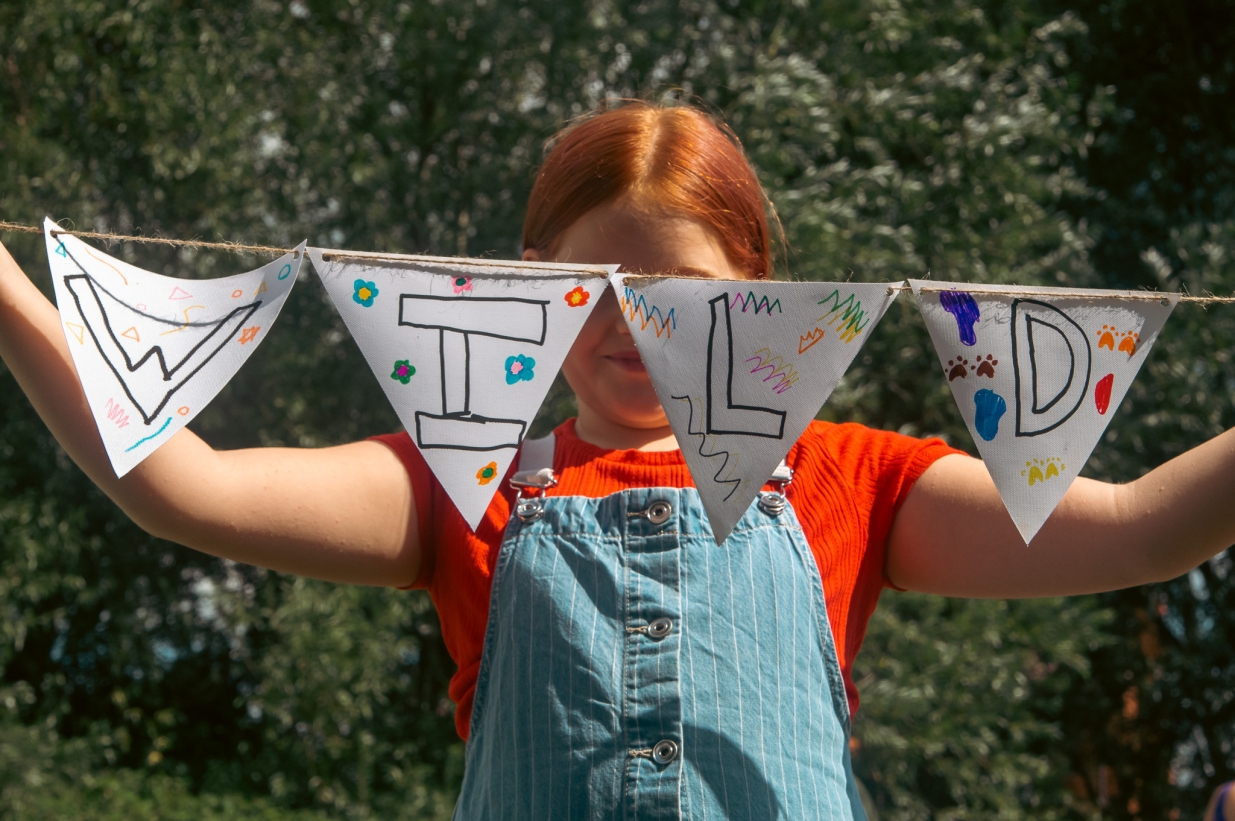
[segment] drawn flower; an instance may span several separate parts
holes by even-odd
[[[506,379],[507,385],[513,385],[520,381],[531,381],[534,377],[535,359],[521,355],[509,356],[505,361]]]
[[[409,360],[399,360],[395,362],[391,378],[396,380],[405,385],[409,384],[412,376],[416,374],[416,368],[411,364]]]
[[[452,284],[454,293],[457,295],[464,293],[471,293],[473,289],[472,280],[470,277],[462,276],[454,277]]]
[[[372,306],[374,301],[379,292],[374,282],[368,281],[361,279],[354,280],[354,289],[353,300],[362,306],[367,308]]]
[[[564,298],[567,304],[571,307],[580,307],[586,305],[590,298],[590,293],[581,286],[577,286],[567,293]]]
[[[497,477],[497,466],[496,462],[491,462],[486,465],[477,471],[476,476],[479,484],[483,486],[489,484],[493,479]]]

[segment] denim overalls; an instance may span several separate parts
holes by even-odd
[[[512,516],[494,570],[489,617],[473,706],[463,786],[454,817],[460,821],[499,819],[827,819],[865,821],[848,758],[849,713],[818,570],[792,509],[779,493],[768,493],[748,510],[723,545],[717,546],[695,489],[635,488],[600,498],[522,495],[517,514]],[[527,442],[516,480],[539,474],[542,486],[551,484],[552,441]]]

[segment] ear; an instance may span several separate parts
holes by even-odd
[[[541,261],[541,256],[535,248],[525,248],[522,253],[521,258],[523,261],[536,262]]]

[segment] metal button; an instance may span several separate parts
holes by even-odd
[[[659,525],[665,523],[671,516],[673,511],[671,506],[667,501],[659,500],[652,503],[647,510],[647,517],[650,522]]]
[[[534,521],[542,515],[544,507],[542,497],[526,498],[521,497],[518,501],[516,509],[516,513],[519,519],[526,523]]]
[[[672,621],[668,618],[663,617],[653,620],[648,627],[648,634],[653,638],[659,639],[664,637],[670,633],[672,628]]]
[[[677,757],[679,749],[677,743],[667,739],[659,742],[653,747],[652,754],[652,758],[654,762],[660,765],[665,765],[670,763]]]

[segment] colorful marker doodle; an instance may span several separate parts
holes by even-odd
[[[716,484],[732,486],[723,498],[726,502],[742,486],[741,478],[732,478],[740,457],[722,449],[717,449],[715,436],[707,434],[702,428],[695,430],[696,416],[695,403],[700,400],[685,395],[672,397],[673,399],[686,402],[689,408],[689,415],[687,427],[688,434],[699,437],[698,454],[707,459],[721,458],[722,462],[711,480]],[[703,418],[700,413],[697,418]]]
[[[368,308],[373,306],[375,298],[379,295],[379,291],[374,282],[359,279],[355,279],[354,286],[353,301],[362,306]]]
[[[723,542],[748,509],[793,442],[812,421],[899,291],[885,283],[739,282],[693,277],[618,275],[611,278],[617,296],[627,292],[627,306],[642,296],[647,306],[676,307],[677,323],[671,341],[643,331],[628,309],[624,316],[646,370],[681,446],[717,542]]]
[[[280,281],[286,280],[291,275],[292,267],[290,263],[288,263],[283,265],[276,278]]]
[[[534,377],[535,359],[521,355],[507,357],[505,364],[505,377],[507,385],[513,385],[521,381],[531,381]]]
[[[994,379],[995,375],[995,367],[999,364],[992,354],[988,354],[984,357],[978,356],[972,364],[967,358],[958,357],[954,360],[949,360],[945,368],[949,383],[957,378],[964,378],[970,373],[974,373],[978,376],[983,376]]]
[[[119,428],[125,428],[129,423],[129,416],[122,405],[110,397],[106,403],[106,418],[110,421],[114,422]]]
[[[915,280],[909,282],[943,369],[950,392],[1010,516],[1028,546],[1064,496],[1105,431],[1179,296],[1139,300],[1130,292],[1024,287]],[[958,340],[958,331],[976,343],[965,348]],[[1129,350],[1119,351],[1122,339]]]
[[[467,276],[458,276],[453,279],[452,283],[452,287],[454,294],[459,295],[466,293],[471,293],[473,290],[472,278]]]
[[[825,335],[823,329],[816,327],[811,331],[804,335],[800,336],[798,347],[799,354],[803,354],[812,347],[823,339]]]
[[[147,442],[156,438],[164,432],[171,423],[172,419],[169,415],[158,430],[151,434],[139,440],[127,448],[125,452],[131,452]]]
[[[178,324],[171,329],[164,331],[159,334],[160,337],[178,333],[182,333],[190,326],[191,320],[189,313],[194,310],[205,309],[205,306],[199,305],[194,305],[183,310],[184,324]]]
[[[498,471],[498,467],[496,463],[491,461],[477,471],[476,476],[478,484],[482,486],[487,485],[497,477]]]
[[[636,319],[640,320],[640,330],[646,330],[648,326],[652,326],[658,339],[663,333],[667,339],[672,337],[672,330],[676,329],[675,309],[670,309],[667,315],[663,314],[658,306],[649,306],[643,295],[637,294],[631,287],[625,287],[620,306],[630,322]]]
[[[939,294],[940,303],[944,310],[951,314],[956,322],[961,343],[967,346],[973,346],[977,342],[975,326],[980,321],[980,312],[978,304],[970,293],[962,291],[944,291]]]
[[[295,277],[275,286],[273,274],[288,264],[299,266],[300,249],[252,271],[220,279],[200,280],[175,279],[140,269],[91,247],[77,237],[56,234],[56,226],[45,222],[45,237],[59,312],[82,390],[116,476],[123,476],[170,438],[223,388],[260,342],[246,328],[266,330],[277,316]],[[244,299],[265,280],[271,284],[270,297]]]
[[[1100,338],[1097,345],[1098,349],[1106,349],[1125,353],[1130,357],[1135,355],[1139,341],[1139,334],[1135,332],[1119,332],[1114,325],[1105,325],[1095,334]]]
[[[564,297],[566,304],[573,308],[578,307],[587,306],[591,294],[580,285],[567,292]]]
[[[1034,459],[1025,463],[1026,469],[1021,472],[1021,477],[1027,477],[1028,485],[1032,486],[1038,483],[1042,483],[1060,475],[1061,471],[1066,470],[1066,466],[1056,457],[1048,457],[1044,460]]]
[[[818,305],[832,305],[825,314],[819,317],[816,321],[831,326],[843,342],[850,343],[870,324],[871,319],[854,293],[850,293],[846,299],[840,300],[840,292],[837,288],[826,298],[818,301]]]
[[[263,293],[267,293],[268,289],[265,282],[263,281],[254,292],[253,299]]]
[[[260,330],[260,326],[251,326],[243,330],[238,339],[239,344],[244,345],[255,340]]]
[[[749,307],[753,307],[756,315],[762,311],[771,316],[773,307],[779,313],[783,313],[779,299],[770,302],[767,296],[756,297],[752,290],[745,295],[739,292],[734,296],[729,308],[733,309],[740,303],[742,307],[742,312],[746,313]]]
[[[410,384],[411,378],[416,373],[416,369],[408,359],[395,361],[391,378],[405,385]]]
[[[751,374],[757,374],[765,370],[770,371],[761,381],[765,383],[774,378],[778,381],[770,387],[777,394],[783,393],[793,386],[799,379],[799,374],[791,363],[786,363],[781,356],[775,355],[767,348],[761,348],[751,357],[745,360],[746,364],[756,363],[755,367],[751,369]]]
[[[986,388],[977,391],[974,396],[975,412],[975,421],[974,426],[979,436],[986,441],[991,441],[997,436],[1000,421],[1007,409],[1006,401],[998,393]]]
[[[106,258],[95,253],[87,247],[83,248],[86,254],[118,275],[125,286],[129,285],[129,280],[118,267],[110,263]]]
[[[778,439],[783,439],[786,411],[766,407],[738,404],[733,401],[733,335],[729,295],[725,293],[710,300],[711,322],[707,348],[706,377],[706,398],[705,413],[707,434],[731,434]],[[725,385],[723,401],[718,397],[721,382]],[[724,329],[723,342],[719,330],[722,324]]]
[[[1101,415],[1105,415],[1109,408],[1111,399],[1114,380],[1114,374],[1108,374],[1097,381],[1095,387],[1094,398],[1097,411]]]
[[[260,302],[237,307],[220,319],[212,322],[188,322],[183,324],[147,314],[123,302],[86,273],[64,277],[63,282],[73,300],[87,330],[104,360],[120,382],[130,400],[148,425],[159,415],[171,396],[214,357],[260,307]],[[134,313],[150,323],[193,328],[198,338],[196,344],[184,351],[179,359],[169,364],[160,345],[155,345],[133,356],[121,339],[141,343],[141,336],[135,325],[117,333],[112,326],[112,315],[125,316]],[[144,368],[151,361],[157,366],[158,376],[144,376]]]

